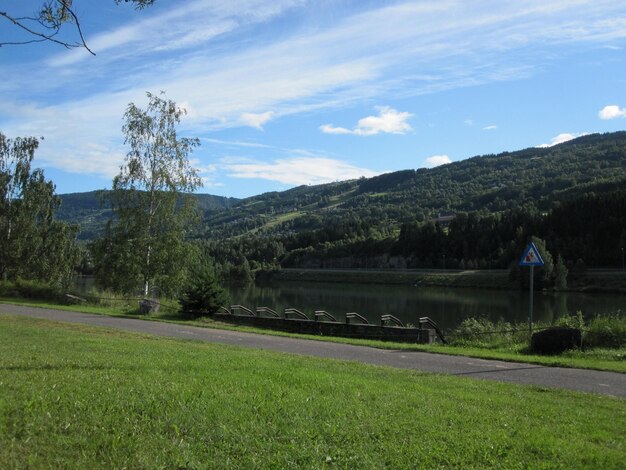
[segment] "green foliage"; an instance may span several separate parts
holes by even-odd
[[[599,316],[592,319],[589,324],[584,341],[586,346],[596,348],[622,348],[626,347],[626,318],[622,315],[616,314],[609,316]]]
[[[529,343],[530,338],[526,324],[515,325],[503,321],[493,322],[485,318],[467,318],[446,337],[452,346],[473,347],[489,349],[514,349],[523,351]],[[555,326],[579,329],[583,332],[583,346],[585,350],[596,349],[603,349],[612,350],[613,356],[626,346],[626,318],[618,312],[614,315],[594,317],[587,325],[581,311],[577,311],[575,315],[565,314],[554,321],[553,325],[541,324],[536,324],[534,329],[541,329],[550,326]]]
[[[532,241],[537,248],[543,260],[544,265],[539,267],[535,267],[534,279],[535,287],[539,289],[551,287],[553,286],[553,279],[554,263],[552,255],[548,250],[546,246],[546,243],[543,239],[533,236]]]
[[[0,278],[7,280],[15,280],[20,277],[60,285],[67,286],[72,278],[73,270],[78,261],[79,254],[75,242],[78,227],[54,220],[55,213],[59,206],[59,198],[54,194],[55,188],[53,183],[45,180],[43,170],[30,168],[39,142],[33,137],[9,139],[0,132]]]
[[[34,299],[60,302],[64,302],[64,295],[57,285],[54,285],[40,281],[17,278],[15,281],[6,281],[0,280],[0,297]]]
[[[554,270],[554,282],[555,288],[559,290],[563,290],[567,288],[567,282],[568,270],[563,259],[561,255],[558,255],[556,264]]]
[[[117,217],[115,223],[109,222],[104,238],[96,240],[92,247],[98,283],[103,287],[108,287],[125,292],[131,292],[141,284],[144,297],[151,293],[151,286],[156,283],[160,293],[172,294],[177,292],[184,280],[186,265],[189,261],[189,245],[184,239],[186,231],[196,215],[193,204],[194,200],[181,193],[190,192],[202,184],[197,172],[190,164],[188,156],[199,143],[198,139],[178,138],[176,128],[185,112],[173,102],[148,93],[149,103],[145,111],[130,103],[125,114],[123,130],[130,149],[120,173],[113,181],[113,191],[109,193],[111,206]]]
[[[179,298],[179,301],[183,315],[194,318],[217,312],[223,306],[228,307],[230,300],[228,294],[220,285],[214,269],[209,259],[206,258],[196,264],[195,268],[191,272]]]
[[[529,333],[526,325],[512,325],[511,323],[500,320],[493,322],[485,318],[467,318],[446,337],[452,345],[465,346],[471,346],[487,348],[515,347],[527,343],[529,339]]]
[[[238,261],[234,263],[227,262],[222,265],[221,274],[222,278],[234,284],[241,285],[246,285],[252,283],[254,280],[254,276],[249,262],[245,256],[241,255]]]
[[[587,136],[547,149],[530,149],[472,158],[429,170],[406,170],[376,177],[314,186],[302,186],[281,192],[273,192],[205,209],[203,222],[193,229],[193,237],[206,240],[214,246],[214,256],[219,264],[236,263],[233,251],[246,257],[252,270],[276,267],[340,267],[423,268],[508,269],[512,261],[516,262],[533,235],[545,240],[545,248],[554,255],[560,255],[571,273],[571,282],[582,275],[573,268],[579,258],[588,266],[621,267],[621,248],[626,246],[626,146],[626,131],[608,134]],[[551,276],[538,276],[537,282],[548,288],[556,281],[554,271]],[[452,221],[436,222],[438,215],[456,214]],[[85,210],[76,216],[85,221],[89,212]]]
[[[585,329],[585,324],[584,317],[582,311],[578,310],[575,315],[566,314],[561,316],[554,321],[554,326],[573,328],[581,330],[581,331]]]

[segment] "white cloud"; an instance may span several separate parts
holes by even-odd
[[[499,128],[498,127],[497,125],[490,125],[483,127],[482,130],[487,131],[495,130]]]
[[[600,119],[605,120],[609,120],[619,118],[626,118],[626,108],[621,108],[616,105],[608,105],[603,108],[598,114]]]
[[[321,126],[320,125],[320,129],[323,133],[330,134],[341,135],[354,134],[354,131],[341,127],[335,127],[331,124],[325,124]]]
[[[262,130],[262,126],[268,122],[274,117],[275,113],[271,111],[258,114],[254,113],[242,113],[240,117],[240,121],[246,125],[257,129]]]
[[[280,15],[290,9],[302,5],[304,0],[278,0],[271,2],[264,0],[240,0],[236,2],[208,0],[194,0],[185,2],[178,1],[176,7],[151,16],[150,11],[145,10],[139,18],[115,29],[101,33],[87,39],[89,47],[105,61],[115,60],[133,55],[164,51],[180,50],[208,42],[224,34],[234,32],[239,28],[264,22]],[[47,63],[54,67],[65,67],[91,58],[89,53],[79,48],[55,55]]]
[[[319,127],[321,131],[328,134],[349,134],[363,136],[375,135],[380,133],[403,134],[412,130],[407,120],[413,115],[407,112],[400,112],[390,107],[387,106],[383,107],[378,107],[379,111],[379,116],[369,116],[359,120],[356,127],[352,130],[341,127],[335,127],[331,124],[325,124]]]
[[[230,172],[228,176],[236,178],[255,179],[264,179],[290,185],[300,185],[319,184],[358,178],[362,176],[367,177],[377,176],[378,173],[368,169],[356,167],[344,162],[334,159],[320,157],[316,158],[306,157],[298,157],[277,160],[272,163],[256,162],[228,163],[223,167]]]
[[[550,143],[545,143],[537,146],[540,148],[546,148],[561,144],[579,137],[585,136],[589,133],[579,133],[575,134],[569,133],[561,133],[551,139]]]
[[[451,163],[452,161],[448,155],[434,155],[426,159],[426,167],[428,168],[432,168],[443,165]]]
[[[176,2],[175,8],[145,10],[133,19],[123,11],[115,28],[97,32],[86,40],[98,55],[95,59],[83,50],[63,52],[46,61],[0,64],[0,105],[24,111],[0,113],[3,131],[18,135],[45,135],[47,143],[37,155],[47,166],[86,173],[111,174],[111,168],[100,171],[96,161],[83,160],[95,143],[113,160],[119,159],[121,144],[121,117],[128,102],[143,100],[145,90],[163,90],[178,103],[193,103],[183,124],[189,135],[204,135],[211,130],[247,124],[242,116],[250,110],[272,109],[279,116],[319,109],[341,108],[358,103],[387,100],[533,75],[555,45],[575,50],[577,46],[621,43],[626,36],[623,4],[614,0],[525,0],[521,2],[442,0],[438,2],[367,2],[368,8],[338,8],[321,23],[308,23],[305,7],[298,13],[301,21],[289,22],[286,13],[303,5],[312,9],[310,18],[320,17],[318,3],[301,0],[196,0]],[[354,128],[321,126],[323,133],[370,135],[383,132],[409,132],[408,115],[388,108],[388,113],[361,119]]]

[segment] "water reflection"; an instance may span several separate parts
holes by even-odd
[[[243,288],[231,287],[231,297],[234,302],[248,307],[267,306],[280,312],[285,308],[298,308],[312,318],[314,310],[326,310],[340,321],[345,321],[345,312],[356,312],[364,316],[372,323],[378,323],[382,314],[393,314],[404,322],[416,324],[420,316],[429,316],[445,329],[453,328],[465,318],[474,317],[485,317],[493,321],[502,320],[514,322],[527,322],[529,306],[528,293],[523,291],[499,291],[468,289],[431,288],[403,286],[356,284],[280,282],[254,284]],[[626,296],[601,294],[559,293],[540,293],[535,294],[534,321],[552,322],[561,316],[581,310],[586,316],[611,313],[621,310],[623,315],[626,309]]]

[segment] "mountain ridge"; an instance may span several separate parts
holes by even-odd
[[[626,187],[626,131],[603,134],[590,134],[552,147],[527,149],[477,156],[430,169],[401,170],[372,177],[308,186],[299,186],[283,191],[268,192],[242,199],[229,198],[204,194],[194,194],[203,213],[203,222],[194,230],[197,238],[221,239],[251,234],[259,236],[280,235],[317,230],[330,226],[345,226],[348,220],[359,219],[375,236],[396,233],[402,223],[430,221],[441,213],[470,212],[497,212],[530,205],[541,211],[548,211],[559,204],[592,192],[605,193]],[[80,224],[84,230],[81,238],[87,239],[98,235],[111,212],[95,203],[101,191],[60,195],[62,204],[58,215],[59,219]]]

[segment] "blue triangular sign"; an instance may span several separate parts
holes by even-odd
[[[532,241],[527,248],[523,256],[520,261],[519,266],[543,266],[544,262],[540,255],[539,251]]]

